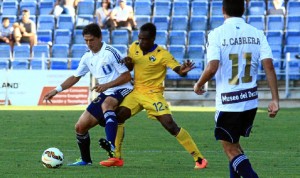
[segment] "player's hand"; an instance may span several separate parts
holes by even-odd
[[[105,84],[97,84],[90,90],[93,91],[95,90],[96,92],[101,93],[105,91],[110,87]]]
[[[53,90],[49,92],[44,96],[43,100],[47,101],[46,102],[47,105],[49,103],[47,102],[52,103],[51,99],[58,93],[56,90]]]
[[[199,86],[198,83],[195,83],[194,86],[194,91],[197,95],[201,95],[205,93],[207,91],[205,91],[203,86]]]
[[[274,118],[279,110],[279,105],[277,101],[271,101],[268,106],[268,113],[269,117]]]
[[[131,64],[132,62],[132,58],[131,58],[127,56],[128,57],[123,58],[121,61],[123,64],[128,65],[126,64]]]
[[[180,69],[181,73],[186,73],[195,68],[194,64],[195,66],[195,63],[191,60],[187,59],[187,61],[186,59],[182,65],[181,65]]]

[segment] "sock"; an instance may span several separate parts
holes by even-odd
[[[232,159],[231,164],[231,165],[236,172],[241,176],[244,178],[258,178],[258,176],[254,170],[253,170],[249,160],[244,154],[241,154]]]
[[[90,139],[88,131],[87,133],[82,135],[77,133],[76,135],[77,141],[80,151],[81,155],[81,159],[86,162],[93,162],[91,161],[90,150]]]
[[[116,158],[121,158],[122,152],[121,154],[121,149],[124,138],[125,132],[124,124],[119,124],[118,126],[117,133],[115,141],[115,154]]]
[[[117,121],[115,112],[111,110],[107,110],[104,114],[104,116],[106,123],[105,129],[106,135],[107,140],[111,143],[113,147],[115,147],[115,143],[117,128],[118,123]]]
[[[229,161],[229,166],[230,178],[240,178],[240,175],[235,171],[230,162]]]
[[[192,155],[195,161],[199,160],[197,159],[199,158],[203,159],[204,158],[202,154],[200,152],[198,148],[193,140],[189,134],[185,129],[181,128],[176,138],[181,145]]]

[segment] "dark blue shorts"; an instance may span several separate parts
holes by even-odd
[[[105,95],[104,93],[100,93],[99,96],[94,99],[89,105],[86,110],[98,120],[99,124],[100,125],[104,127],[105,127],[105,120],[103,114],[103,112],[101,106],[104,101],[106,98],[106,97],[110,96],[117,99],[119,101],[119,105],[122,102],[126,95],[127,96],[132,90],[130,89],[124,88],[122,89],[116,90],[115,93],[114,93],[110,95]]]
[[[227,112],[217,111],[215,116],[216,118],[215,134],[215,138],[218,140],[222,140],[227,141],[232,143],[236,143],[239,142],[240,136],[249,137],[253,124],[254,119],[256,114],[257,108],[255,108],[250,110],[242,112]]]

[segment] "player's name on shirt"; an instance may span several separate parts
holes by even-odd
[[[251,37],[237,37],[239,38],[235,38],[223,39],[223,43],[222,46],[235,45],[251,44],[260,45],[260,40],[259,38]]]

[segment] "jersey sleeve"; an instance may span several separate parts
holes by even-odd
[[[207,49],[207,60],[208,62],[212,60],[220,60],[220,50],[221,50],[219,45],[218,38],[216,31],[213,31],[208,34],[208,41],[206,45]]]
[[[84,57],[85,56],[83,56],[80,61],[78,66],[74,74],[75,77],[80,77],[84,76],[90,71],[87,65],[86,66],[86,61]]]
[[[260,37],[261,41],[260,56],[260,60],[262,60],[268,58],[273,58],[272,51],[267,41],[266,37],[261,30],[261,39]]]
[[[171,68],[172,70],[176,67],[181,65],[180,64],[174,57],[171,53],[167,51],[163,51],[163,55],[161,56],[163,56],[162,61],[163,65],[169,67],[167,68]]]
[[[114,67],[120,74],[128,71],[128,69],[125,64],[120,61],[125,57],[125,56],[116,49],[114,49],[116,50],[111,53],[109,53],[109,57],[108,55],[110,61]]]

